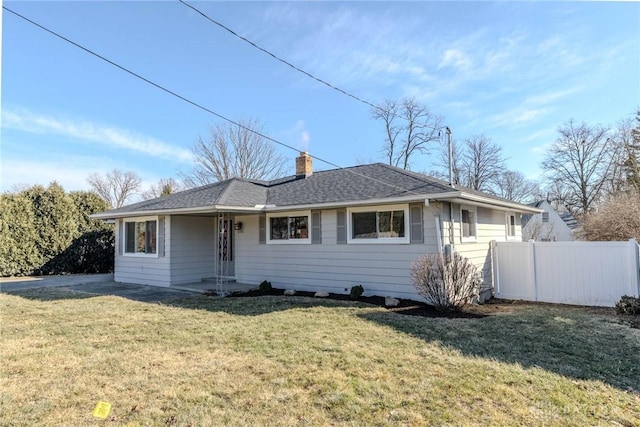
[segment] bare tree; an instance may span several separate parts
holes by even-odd
[[[436,177],[449,182],[450,178],[452,184],[457,185],[462,184],[460,164],[462,152],[461,145],[453,140],[452,141],[452,159],[451,157],[452,166],[451,171],[453,176],[449,177],[449,154],[448,143],[441,145],[438,156],[435,162],[436,169],[429,172],[428,175]]]
[[[610,241],[634,239],[640,241],[640,210],[640,191],[619,192],[612,196],[605,202],[598,206],[598,209],[587,214],[584,222],[583,229],[586,240]]]
[[[479,191],[491,192],[493,183],[497,181],[505,167],[505,164],[501,147],[491,142],[491,139],[483,135],[476,135],[465,140],[463,144],[463,149],[459,159],[460,176],[463,185]]]
[[[540,195],[541,191],[538,182],[526,178],[522,172],[507,170],[500,173],[495,179],[491,186],[493,194],[515,202],[524,203],[528,203],[532,202]]]
[[[613,148],[613,140],[607,137],[608,129],[600,126],[592,127],[584,123],[578,125],[571,120],[557,130],[560,135],[548,150],[542,163],[542,169],[547,172],[550,182],[562,183],[565,193],[561,195],[563,204],[574,216],[589,212],[602,198],[607,181],[610,177],[614,163]]]
[[[194,187],[233,178],[258,179],[271,179],[283,175],[287,164],[287,159],[280,155],[273,143],[261,136],[262,132],[262,127],[256,119],[249,118],[237,121],[241,126],[230,124],[217,124],[210,127],[207,137],[200,136],[192,149],[194,156],[195,164],[191,171],[186,172],[182,171],[180,175],[188,187]]]
[[[138,190],[141,184],[141,179],[135,172],[131,171],[123,172],[117,168],[103,176],[96,173],[92,174],[86,179],[94,191],[113,208],[118,208],[123,206]]]
[[[539,199],[545,198],[557,212],[566,211],[567,209],[564,205],[564,200],[569,199],[569,195],[571,191],[568,186],[561,180],[557,179],[546,183],[545,189],[546,191],[546,196],[542,197],[539,197]]]
[[[176,192],[181,191],[182,187],[179,183],[172,178],[161,178],[157,183],[150,186],[148,190],[144,191],[142,194],[142,199],[147,200],[152,199],[172,194]]]
[[[385,141],[383,151],[386,160],[390,165],[407,169],[411,169],[411,161],[416,154],[426,154],[431,148],[429,143],[439,141],[439,130],[442,126],[442,118],[433,113],[424,105],[411,98],[406,98],[401,101],[386,100],[371,111],[372,118],[383,121],[385,128]]]
[[[547,222],[548,223],[543,222],[541,217],[534,216],[527,224],[523,227],[522,232],[523,241],[535,240],[538,241],[549,241],[553,240],[554,230],[554,224]]]

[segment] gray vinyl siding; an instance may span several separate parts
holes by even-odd
[[[337,210],[325,210],[321,211],[322,235],[322,245],[304,244],[258,244],[258,215],[242,217],[245,228],[244,233],[236,233],[236,278],[239,282],[257,284],[267,279],[276,287],[310,291],[322,289],[335,293],[348,293],[352,286],[360,284],[365,288],[365,295],[377,295],[407,298],[418,298],[409,276],[412,265],[421,255],[430,252],[437,252],[435,216],[440,213],[424,206],[423,219],[424,244],[337,244]]]
[[[486,286],[492,285],[490,243],[492,240],[501,241],[506,241],[506,219],[505,212],[500,210],[496,210],[480,207],[477,208],[477,240],[474,242],[461,242],[460,231],[460,205],[453,204],[454,226],[454,233],[455,249],[461,255],[471,260],[482,273],[483,281]],[[520,215],[516,213],[516,235],[518,239],[521,235]]]
[[[204,278],[215,276],[215,217],[173,216],[171,231],[172,236],[171,243],[170,273],[172,285],[201,281]]]
[[[165,246],[164,257],[138,256],[124,255],[121,251],[123,235],[122,231],[123,221],[116,221],[116,244],[119,249],[116,252],[115,260],[114,281],[119,282],[132,283],[165,287],[170,285],[170,251],[168,250],[171,240],[171,232],[170,234],[171,222],[168,216],[166,217],[164,223],[165,228],[164,239]]]

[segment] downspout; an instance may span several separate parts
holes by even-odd
[[[448,148],[449,177],[449,185],[455,190],[453,171],[453,153],[452,134],[451,130],[447,125],[446,129]],[[449,253],[453,253],[455,248],[454,229],[453,211],[452,202],[449,202],[449,239],[450,249]]]
[[[442,254],[443,252],[443,245],[444,243],[442,233],[441,219],[440,215],[437,215],[435,219],[436,227],[436,235],[437,241],[438,253]]]

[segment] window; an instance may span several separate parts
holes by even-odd
[[[506,216],[506,232],[507,238],[515,238],[516,236],[516,219],[515,214],[507,213]]]
[[[548,223],[549,221],[549,212],[543,212],[542,215],[542,222],[544,223]]]
[[[351,243],[372,243],[376,242],[385,243],[409,243],[408,228],[407,224],[408,218],[407,206],[389,206],[391,207],[371,208],[353,208],[349,210],[349,227],[348,241]]]
[[[477,222],[476,216],[477,216],[476,210],[472,208],[461,208],[461,241],[475,241],[477,238],[476,222]]]
[[[302,213],[290,213],[292,214],[282,213],[268,215],[268,220],[269,230],[268,234],[270,243],[310,243],[309,222],[309,211]]]
[[[124,242],[125,254],[157,254],[157,220],[153,220],[135,221],[125,221],[124,225],[125,229],[124,236]]]

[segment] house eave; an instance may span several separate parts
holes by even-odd
[[[113,212],[106,212],[90,215],[90,218],[94,219],[111,220],[121,218],[126,218],[144,216],[171,215],[180,215],[213,214],[221,212],[230,213],[254,213],[263,211],[264,207],[247,207],[216,205],[209,206],[189,208],[187,208],[154,209],[133,211]]]
[[[458,191],[456,192],[442,193],[428,198],[432,200],[445,201],[455,203],[487,208],[504,211],[514,211],[522,213],[542,213],[544,210],[528,206],[518,203],[497,200],[492,198],[464,192],[465,191]]]
[[[286,205],[256,205],[252,207],[221,205],[187,208],[155,209],[133,211],[115,212],[107,212],[90,215],[92,219],[112,220],[120,218],[125,218],[143,216],[168,215],[189,215],[226,213],[249,214],[298,210],[323,209],[364,206],[383,205],[403,203],[426,203],[430,201],[444,201],[507,211],[515,211],[525,213],[540,213],[544,210],[510,202],[505,202],[460,191],[446,193],[428,194],[419,194],[397,197],[368,199],[349,201],[326,202],[322,203]]]
[[[325,209],[360,206],[375,205],[382,205],[418,202],[424,203],[428,196],[428,195],[414,194],[416,195],[388,198],[380,198],[349,201],[329,202],[309,204],[283,205],[265,205],[265,212],[272,212],[298,210]]]

